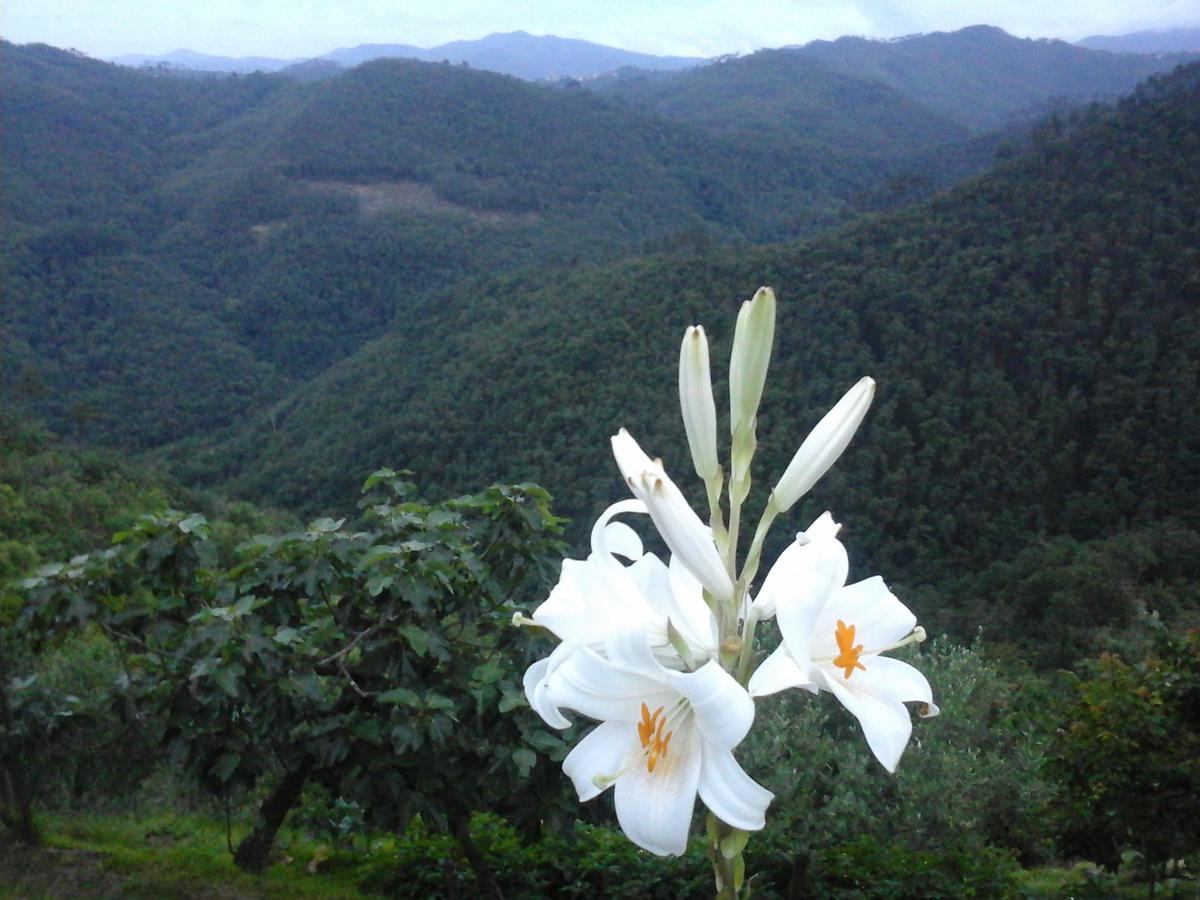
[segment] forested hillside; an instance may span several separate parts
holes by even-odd
[[[727,350],[733,309],[761,283],[776,285],[784,302],[771,388],[759,423],[766,479],[781,470],[794,443],[841,392],[865,372],[879,380],[880,397],[852,451],[817,492],[800,521],[831,503],[873,554],[867,569],[888,571],[908,586],[946,584],[1049,536],[1096,540],[1130,527],[1173,519],[1195,529],[1200,480],[1197,361],[1200,349],[1200,66],[1149,83],[1121,105],[1042,129],[1031,152],[933,202],[808,242],[683,259],[656,258],[547,276],[532,273],[482,280],[433,300],[419,317],[294,394],[244,437],[198,455],[185,445],[174,460],[235,490],[304,509],[348,501],[360,472],[385,463],[410,468],[445,492],[496,479],[533,479],[549,488],[561,513],[587,520],[619,486],[606,437],[623,425],[678,469],[687,467],[674,405],[674,345],[688,323],[712,324],[714,344]]]
[[[981,131],[1038,115],[1049,101],[1078,103],[1113,98],[1129,92],[1138,81],[1187,61],[1189,56],[1146,56],[1097,52],[1055,40],[1016,38],[992,26],[979,25],[948,33],[939,32],[884,42],[846,36],[835,41],[815,41],[794,51],[835,71],[884,83],[912,99]]]
[[[840,73],[793,50],[765,50],[746,57],[725,59],[679,73],[627,72],[595,83],[596,90],[673,119],[692,123],[712,133],[728,135],[752,129],[766,141],[834,146],[863,153],[890,156],[920,150],[934,144],[963,140],[968,129],[951,116],[939,113],[885,84]]]
[[[833,237],[752,250],[741,242],[809,233],[845,218],[907,160],[974,153],[961,126],[933,113],[909,117],[900,95],[768,52],[696,72],[730,115],[682,124],[582,90],[551,89],[457,67],[387,59],[313,85],[262,76],[194,82],[152,78],[43,47],[5,48],[5,213],[5,394],[64,435],[143,449],[170,444],[162,456],[188,478],[305,512],[351,501],[364,473],[381,464],[411,467],[432,490],[462,491],[492,480],[536,480],[552,490],[561,512],[585,521],[615,483],[604,438],[623,423],[669,459],[680,454],[670,406],[670,345],[689,322],[712,322],[718,342],[731,305],[767,281],[785,300],[779,405],[763,414],[766,462],[776,465],[809,420],[864,371],[883,384],[879,405],[843,475],[859,494],[839,505],[852,526],[876,536],[874,564],[930,589],[1048,535],[1100,540],[1116,528],[1192,515],[1196,490],[1190,402],[1168,403],[1194,389],[1195,181],[1195,69],[1184,69],[1119,106],[1044,124],[1029,151],[954,192],[904,212],[864,220]],[[671,253],[622,263],[604,261],[655,245]],[[797,86],[830,91],[796,107]]]
[[[884,151],[876,127],[888,132],[887,139],[908,147],[955,138],[954,129],[979,133],[1009,127],[1042,116],[1049,108],[1114,98],[1127,93],[1143,78],[1170,70],[1189,58],[1186,54],[1150,56],[1098,52],[1057,41],[1020,39],[991,26],[977,26],[950,33],[934,33],[887,41],[849,37],[716,60],[713,64],[680,72],[642,72],[628,69],[588,83],[600,92],[709,129],[726,130],[747,119],[775,134],[784,133],[802,139],[832,137]],[[860,130],[850,133],[847,126],[860,121]]]
[[[637,250],[770,240],[814,232],[887,199],[887,168],[879,158],[833,146],[846,127],[826,133],[823,144],[758,139],[756,121],[719,136],[578,90],[553,89],[455,66],[385,59],[319,83],[301,84],[269,75],[188,81],[130,71],[43,46],[4,46],[3,50],[3,274],[7,300],[0,312],[10,365],[0,376],[11,396],[65,435],[138,449],[238,424],[417,309],[423,299],[476,274],[617,258]],[[867,124],[874,145],[902,121]],[[896,158],[911,143],[897,135]]]

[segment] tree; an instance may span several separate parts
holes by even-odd
[[[1176,634],[1163,631],[1149,656],[1133,666],[1114,655],[1103,655],[1093,666],[1090,676],[1076,679],[1050,765],[1065,786],[1059,812],[1063,819],[1063,849],[1088,856],[1115,871],[1125,850],[1135,850],[1141,855],[1147,877],[1153,885],[1166,863],[1200,847],[1200,632]]]
[[[495,486],[480,494],[436,504],[411,499],[413,487],[391,470],[380,470],[365,485],[361,528],[350,530],[343,521],[319,519],[302,532],[259,538],[242,547],[235,566],[216,566],[204,517],[177,513],[145,517],[104,551],[47,569],[27,582],[22,625],[42,642],[82,622],[96,622],[126,650],[135,703],[143,714],[160,718],[168,753],[215,792],[272,781],[257,826],[234,853],[238,865],[253,872],[264,869],[277,830],[310,780],[359,804],[370,823],[400,829],[420,812],[456,835],[486,886],[491,880],[470,843],[466,824],[472,810],[491,809],[528,822],[543,818],[562,785],[538,754],[565,755],[563,742],[528,718],[504,714],[525,702],[516,664],[533,658],[530,635],[510,624],[517,601],[536,600],[559,553],[559,521],[549,512],[548,495],[535,485]]]

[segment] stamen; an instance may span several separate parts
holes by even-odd
[[[665,758],[676,726],[687,709],[686,701],[681,699],[664,715],[664,707],[660,706],[651,712],[645,702],[641,703],[641,719],[637,724],[637,731],[648,773],[653,773],[660,759]]]
[[[860,657],[870,657],[915,643],[920,643],[926,640],[927,636],[925,629],[919,625],[906,637],[896,642],[879,647],[864,650],[862,645],[852,646],[856,626],[847,626],[839,620],[835,635],[840,653],[838,657],[812,657],[814,663],[830,663],[838,667],[848,668],[845,678],[849,677],[854,668],[866,669],[860,661]],[[854,664],[847,666],[847,662],[852,656]]]
[[[833,660],[833,666],[845,669],[844,678],[849,679],[853,671],[857,668],[865,671],[865,666],[858,660],[863,650],[863,644],[853,645],[856,625],[846,626],[843,621],[838,620],[835,636],[840,655]]]

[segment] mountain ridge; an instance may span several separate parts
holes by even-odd
[[[458,40],[427,48],[407,44],[367,43],[337,49],[312,57],[279,58],[263,57],[230,57],[179,50],[160,55],[128,54],[112,57],[111,62],[132,67],[166,65],[216,72],[277,72],[296,65],[316,61],[334,62],[345,68],[381,58],[403,58],[431,62],[466,63],[474,67],[531,80],[552,80],[562,78],[586,78],[626,66],[650,69],[674,69],[704,63],[701,57],[660,56],[621,49],[583,40],[515,31],[493,33],[477,40]]]

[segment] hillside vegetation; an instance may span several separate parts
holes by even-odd
[[[838,472],[823,482],[800,520],[832,504],[875,555],[868,563],[911,585],[944,583],[1053,535],[1095,540],[1135,525],[1173,519],[1195,529],[1198,492],[1197,352],[1200,347],[1200,182],[1200,122],[1199,66],[1150,83],[1118,106],[1044,128],[1029,153],[933,202],[811,241],[693,258],[652,258],[546,276],[534,272],[480,281],[432,301],[417,318],[291,395],[272,416],[232,442],[199,453],[180,447],[174,461],[239,492],[306,509],[350,497],[357,473],[385,463],[412,469],[446,492],[497,479],[534,479],[552,491],[560,512],[586,521],[619,486],[606,438],[623,425],[679,469],[687,458],[676,427],[673,344],[691,322],[711,323],[714,345],[728,349],[733,309],[761,282],[778,286],[784,303],[771,383],[759,426],[766,477],[781,471],[796,440],[859,375],[870,372],[882,385],[876,407]]]
[[[382,59],[313,84],[267,75],[187,80],[134,71],[43,46],[2,45],[3,209],[6,225],[0,263],[11,300],[0,311],[10,365],[1,376],[13,398],[64,435],[137,449],[238,426],[361,346],[477,275],[608,261],[642,251],[696,252],[715,245],[779,241],[828,229],[860,212],[908,201],[985,167],[1005,136],[967,134],[978,125],[929,92],[956,68],[970,68],[976,107],[999,109],[1009,94],[1036,107],[1061,75],[1076,98],[1127,90],[1138,75],[1169,62],[1076,50],[972,29],[895,45],[876,43],[861,48],[879,67],[888,53],[911,59],[911,76],[881,83],[872,65],[844,72],[809,49],[768,52],[699,68],[673,78],[618,78],[611,97],[569,87],[551,88],[453,65]]]

